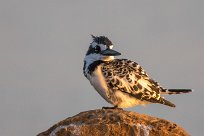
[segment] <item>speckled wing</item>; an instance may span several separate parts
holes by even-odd
[[[159,103],[174,107],[175,105],[160,97],[160,92],[165,89],[158,85],[158,83],[151,79],[142,68],[142,67],[135,62],[125,59],[116,59],[112,61],[111,62],[103,63],[102,67],[102,71],[108,85],[113,91],[115,90],[119,90],[142,101],[147,101],[153,103]]]

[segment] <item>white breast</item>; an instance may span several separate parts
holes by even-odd
[[[87,77],[92,85],[96,90],[107,102],[112,103],[108,98],[108,89],[107,84],[101,70],[101,66],[98,66],[94,72],[93,71],[92,75],[90,75]]]

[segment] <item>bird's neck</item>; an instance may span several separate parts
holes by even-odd
[[[106,57],[101,60],[96,60],[95,58],[89,57],[86,56],[84,60],[83,72],[86,77],[87,77],[87,75],[92,73],[97,67],[98,66],[102,63],[103,63],[111,61],[115,59],[114,56],[108,56]]]

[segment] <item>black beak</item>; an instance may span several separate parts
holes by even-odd
[[[114,50],[108,48],[108,49],[105,50],[101,52],[102,55],[109,56],[118,56],[122,54]]]

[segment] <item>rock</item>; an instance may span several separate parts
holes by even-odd
[[[150,116],[120,109],[97,109],[99,110],[94,110],[82,112],[72,117],[70,117],[56,124],[46,131],[39,134],[36,136],[119,136],[174,136],[189,136],[189,134],[182,128],[176,124],[172,122],[162,119]]]

